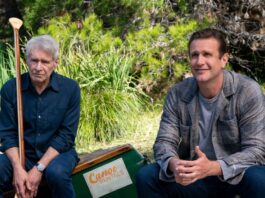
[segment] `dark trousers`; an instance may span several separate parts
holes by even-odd
[[[187,186],[183,186],[175,182],[164,182],[159,179],[159,174],[160,168],[158,164],[149,164],[141,169],[137,174],[136,179],[137,192],[139,198],[167,198],[171,197],[178,198],[215,198],[220,197],[224,198],[233,197],[236,195],[240,195],[240,198],[265,198],[265,166],[254,166],[247,169],[242,180],[239,184],[235,185],[228,184],[227,182],[222,182],[219,178],[215,176],[207,177]]]
[[[78,160],[76,152],[73,148],[72,150],[68,151],[69,152],[62,153],[52,160],[48,166],[44,171],[43,176],[47,183],[50,189],[53,198],[75,198],[75,192],[72,183],[71,177],[71,173],[73,169],[76,165]],[[0,190],[1,188],[0,194],[0,198],[3,198],[2,192],[6,186],[12,186],[12,181],[13,175],[12,166],[8,158],[5,154],[0,154]],[[26,159],[26,170],[30,170],[37,162],[33,160]]]

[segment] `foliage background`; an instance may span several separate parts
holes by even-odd
[[[230,68],[249,75],[262,83],[264,82],[264,45],[257,43],[259,41],[264,41],[265,21],[265,10],[262,2],[242,0],[236,0],[234,4],[242,6],[238,9],[228,1],[180,0],[75,0],[58,1],[54,0],[6,0],[0,2],[0,11],[2,5],[14,5],[8,12],[12,17],[10,10],[16,8],[24,22],[24,26],[21,30],[22,56],[21,60],[24,72],[26,69],[24,61],[24,43],[32,36],[42,34],[51,34],[60,44],[61,48],[60,65],[57,71],[78,81],[82,92],[81,117],[76,144],[80,152],[102,147],[108,144],[131,143],[138,146],[141,151],[150,151],[157,130],[164,97],[170,86],[186,77],[190,74],[186,47],[189,36],[194,30],[205,27],[213,26],[224,30],[232,42],[230,42],[231,56]],[[0,53],[0,63],[1,85],[14,74],[14,59],[12,51],[12,31],[6,20],[0,20],[3,27],[0,31],[1,38]],[[256,29],[247,28],[251,22],[257,25]],[[248,54],[248,59],[244,61],[244,53]],[[242,22],[237,29],[239,18]]]

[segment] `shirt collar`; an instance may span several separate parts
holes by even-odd
[[[225,96],[227,97],[234,94],[236,91],[236,90],[238,83],[238,78],[234,77],[237,75],[233,72],[224,70],[226,71],[224,71],[224,76],[223,91]]]
[[[190,102],[197,93],[199,89],[197,83],[196,79],[193,77],[189,77],[191,78],[186,79],[185,85],[185,89],[182,90],[180,94],[182,99],[186,102]]]
[[[47,88],[50,88],[57,92],[59,92],[59,75],[55,72],[54,71],[51,75],[49,84]],[[21,80],[22,78],[22,91],[24,91],[28,89],[29,89],[30,86],[32,86],[30,78],[28,71],[27,73],[23,74]]]

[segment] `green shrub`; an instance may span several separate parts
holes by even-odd
[[[95,14],[102,20],[105,28],[111,28],[114,35],[119,36],[123,33],[124,30],[130,26],[132,25],[130,24],[134,18],[138,10],[140,9],[141,1],[137,0],[118,0],[114,1],[106,0],[93,0],[92,2]]]
[[[137,87],[134,82],[135,79],[131,76],[132,68],[133,58],[123,52],[123,51],[112,48],[110,51],[99,55],[93,55],[89,52],[80,50],[81,51],[70,50],[75,52],[75,59],[71,58],[74,56],[69,56],[68,66],[61,66],[57,68],[58,72],[70,76],[78,81],[80,85],[82,94],[81,115],[78,137],[77,138],[77,145],[83,145],[93,140],[102,141],[109,141],[124,134],[133,123],[130,122],[135,115],[139,112],[144,102],[143,98],[144,94]],[[68,57],[63,57],[67,59]]]
[[[75,16],[75,18],[79,18],[82,14],[82,10],[83,0],[68,0],[64,1],[50,0],[25,0],[20,2],[21,6],[22,8],[23,6],[23,16],[26,28],[31,31],[35,32],[37,29],[43,25],[47,24],[47,23],[52,17],[57,16],[63,15],[68,12],[71,13],[71,17]]]
[[[100,54],[108,51],[111,47],[119,48],[122,43],[121,39],[117,37],[114,37],[110,31],[104,31],[102,21],[98,19],[98,18],[95,14],[91,14],[82,21],[80,21],[82,28],[79,29],[76,23],[71,21],[71,16],[67,14],[63,16],[56,17],[49,21],[48,26],[43,27],[38,30],[38,34],[49,34],[55,38],[60,42],[61,46],[61,54],[68,53],[69,47],[74,50],[81,48],[84,50],[90,51],[95,54]]]
[[[130,50],[134,53],[137,58],[135,64],[135,68],[138,72],[139,76],[139,83],[146,92],[152,95],[157,93],[159,97],[165,93],[170,85],[181,79],[182,79],[184,73],[189,71],[187,56],[187,45],[189,34],[200,26],[193,20],[190,20],[186,22],[184,21],[170,26],[166,28],[158,24],[154,27],[144,28],[135,32],[129,33],[126,38],[126,44]]]

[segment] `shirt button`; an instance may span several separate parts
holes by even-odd
[[[38,118],[41,119],[41,115],[38,115]]]

